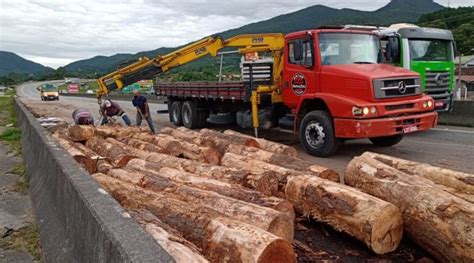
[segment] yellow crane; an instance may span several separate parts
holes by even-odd
[[[257,135],[258,123],[258,112],[259,94],[268,93],[272,93],[272,102],[281,102],[281,92],[277,91],[280,87],[282,66],[282,52],[284,45],[284,35],[276,33],[274,34],[248,34],[238,35],[225,40],[220,37],[208,37],[185,46],[168,54],[151,59],[146,57],[142,57],[136,62],[101,77],[97,80],[98,84],[97,96],[99,104],[102,96],[107,95],[109,91],[117,89],[121,90],[125,86],[129,85],[141,80],[155,76],[155,75],[194,61],[207,55],[216,56],[219,50],[226,48],[238,48],[238,52],[242,54],[258,52],[271,52],[273,57],[273,80],[271,85],[260,85],[252,91],[250,100],[252,107],[252,116],[255,132]]]
[[[101,77],[97,80],[98,84],[97,96],[99,99],[103,96],[108,94],[110,90],[121,89],[125,86],[132,84],[140,80],[152,77],[155,75],[194,61],[207,55],[216,56],[219,50],[229,47],[236,47],[241,54],[256,52],[272,52],[274,60],[274,78],[278,78],[273,82],[278,84],[281,70],[281,54],[284,43],[284,34],[243,34],[225,40],[220,37],[208,37],[185,46],[182,48],[165,55],[156,57],[152,59],[146,57],[142,57],[136,62]]]

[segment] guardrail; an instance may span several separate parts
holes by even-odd
[[[63,149],[37,121],[17,98],[16,103],[17,120],[22,132],[21,141],[23,154],[30,183],[30,194],[32,201],[33,210],[39,228],[44,262],[174,262],[167,252],[147,234],[143,230],[130,216],[87,172],[80,168],[70,155]]]

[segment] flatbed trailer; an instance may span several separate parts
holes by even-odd
[[[170,97],[178,99],[191,98],[198,98],[208,100],[218,100],[247,101],[248,103],[251,93],[243,82],[234,81],[232,82],[176,82],[158,83],[154,85],[155,93],[159,96]]]

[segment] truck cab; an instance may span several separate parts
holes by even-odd
[[[44,84],[39,87],[40,95],[42,101],[53,100],[59,100],[59,93],[58,88],[51,84]]]
[[[434,102],[432,98],[423,94],[420,75],[407,69],[384,64],[385,60],[378,35],[367,31],[332,29],[317,29],[288,34],[285,39],[281,91],[282,103],[291,113],[294,118],[294,130],[298,132],[302,145],[308,153],[318,156],[327,156],[335,153],[341,143],[347,139],[368,138],[376,145],[389,146],[396,144],[402,139],[404,134],[426,130],[436,125],[438,115],[434,111]]]
[[[454,65],[455,43],[451,31],[440,29],[420,27],[412,24],[394,24],[387,28],[383,28],[378,30],[386,49],[388,62],[397,66],[412,70],[420,74],[423,91],[434,98],[436,111],[441,112],[447,112],[451,110],[452,105],[454,82]]]

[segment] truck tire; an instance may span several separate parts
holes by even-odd
[[[182,122],[184,127],[191,129],[195,129],[199,127],[199,123],[200,117],[198,112],[196,103],[192,101],[185,101],[182,106],[181,111],[182,115]]]
[[[319,110],[313,111],[306,114],[300,124],[299,135],[300,141],[304,149],[311,155],[319,157],[326,157],[334,154],[339,148],[341,141],[337,138],[335,136],[332,119],[328,112]]]
[[[178,127],[183,125],[182,120],[182,103],[179,101],[175,101],[171,103],[170,110],[170,117],[173,124]]]
[[[380,137],[369,138],[370,141],[375,145],[383,147],[387,147],[392,146],[400,142],[403,138],[404,137],[403,134],[396,134],[396,135]]]

